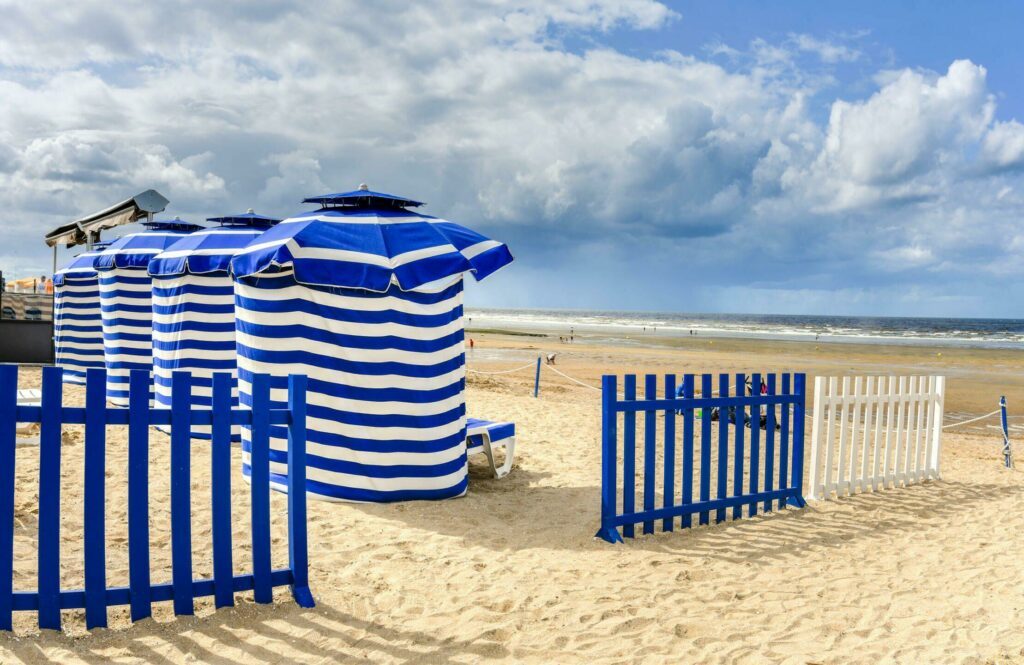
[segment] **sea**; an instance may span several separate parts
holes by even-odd
[[[690,335],[725,338],[742,338],[772,340],[813,341],[820,343],[857,343],[896,344],[1024,350],[1024,319],[938,318],[912,317],[838,316],[680,313],[583,310],[509,309],[489,309],[466,307],[467,326],[472,329],[498,328],[502,329],[537,330],[561,336],[579,332],[591,339],[605,337],[617,339],[627,338],[635,343],[643,343],[643,336],[686,337]]]

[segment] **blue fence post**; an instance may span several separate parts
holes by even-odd
[[[739,496],[743,495],[744,453],[744,438],[746,410],[742,403],[733,410],[734,446],[733,496]],[[736,396],[745,398],[745,375],[741,373],[735,375]],[[734,520],[740,519],[742,515],[742,506],[738,504],[733,507],[732,516]]]
[[[764,492],[770,492],[774,490],[775,433],[776,419],[776,404],[768,404],[766,412],[765,441],[765,455]],[[776,394],[776,375],[773,371],[767,375],[767,395],[773,398]],[[772,512],[773,502],[770,498],[763,501],[763,511]]]
[[[148,513],[149,491],[148,473],[149,465],[148,455],[149,417],[149,373],[137,370],[129,373],[128,454],[128,530],[130,605],[130,615],[133,622],[151,616],[151,594],[149,560],[149,517]]]
[[[674,480],[675,476],[675,410],[671,408],[664,410],[664,464],[663,487],[663,500],[662,504],[665,509],[674,506],[675,492]],[[669,374],[664,376],[664,399],[674,399],[676,395],[676,378],[674,374]],[[672,531],[674,527],[674,517],[667,517],[663,519],[662,526],[663,531]]]
[[[288,403],[290,414],[288,429],[288,499],[289,565],[292,572],[292,597],[300,607],[311,608],[315,606],[308,582],[308,553],[306,489],[306,396],[307,380],[306,376],[290,375],[288,386]]]
[[[635,512],[635,473],[636,451],[635,439],[636,435],[636,411],[628,410],[624,414],[623,491],[623,513],[628,515]],[[636,395],[636,376],[631,374],[624,377],[624,401],[635,401]],[[622,536],[631,538],[635,537],[635,527],[634,523],[622,524]]]
[[[213,375],[212,382],[211,467],[212,535],[214,587],[215,604],[217,608],[234,605],[231,509],[231,467],[232,391],[233,379],[230,373],[217,372]]]
[[[1001,396],[999,404],[1000,404],[1001,427],[1004,440],[1003,452],[1004,456],[1004,463],[1007,469],[1013,467],[1012,453],[1010,445],[1008,426],[1008,421],[1005,396]]]
[[[727,498],[728,464],[728,433],[729,425],[728,421],[727,408],[723,407],[719,409],[718,423],[719,433],[717,469],[717,486],[716,499],[723,499]],[[729,397],[729,376],[725,374],[719,374],[719,396],[723,398]],[[716,511],[716,523],[720,523],[726,520],[726,510],[723,506]]]
[[[701,438],[699,492],[699,502],[704,503],[710,502],[711,454],[711,409],[704,405],[701,410]],[[702,374],[701,379],[701,400],[712,398],[712,378],[710,374]],[[710,521],[710,511],[704,510],[699,512],[699,525],[707,525]]]
[[[537,398],[539,394],[539,385],[541,369],[541,357],[538,355],[536,365],[535,382],[534,397]]]
[[[12,630],[13,592],[14,514],[16,446],[16,422],[18,369],[16,365],[0,365],[0,630]]]
[[[760,459],[760,406],[757,401],[760,396],[761,373],[754,373],[751,380],[752,392],[752,401],[750,418],[751,426],[749,485],[749,494],[756,495],[759,491]],[[757,502],[753,501],[748,504],[748,516],[753,518],[757,513]]]
[[[191,376],[190,372],[174,371],[172,377],[170,455],[171,476],[170,481],[172,566],[173,604],[175,615],[190,615],[194,614],[192,579],[191,509],[190,488],[191,398]]]
[[[781,411],[780,450],[779,481],[779,489],[785,489],[789,487],[789,458],[791,445],[790,438],[791,426],[790,404],[783,404]],[[788,397],[791,395],[791,375],[785,372],[782,376],[782,384],[781,388],[782,394]],[[780,498],[777,504],[780,509],[786,506],[785,498]]]
[[[613,375],[603,375],[602,380],[602,468],[601,527],[594,537],[599,537],[610,543],[624,542],[613,521],[616,516],[617,502],[617,415],[615,407],[617,399],[617,378]]]
[[[254,601],[263,604],[272,602],[270,513],[269,448],[270,376],[265,374],[254,374],[252,381],[252,415],[250,467],[252,557],[254,581]]]
[[[83,520],[86,628],[107,627],[105,557],[105,487],[106,401],[106,373],[103,369],[89,368],[86,372],[86,391],[84,449],[84,516]]]
[[[683,423],[683,443],[682,493],[681,504],[685,506],[692,503],[693,493],[694,441],[694,414],[691,408],[681,408]],[[694,396],[694,374],[686,374],[683,378],[683,398],[691,401]],[[682,527],[687,528],[692,527],[692,513],[685,513],[682,517]]]
[[[793,422],[793,448],[791,477],[793,489],[793,495],[786,503],[802,509],[806,504],[802,493],[804,469],[804,440],[806,401],[806,374],[797,372],[794,376],[794,393],[797,399],[794,405]]]
[[[644,467],[643,490],[643,503],[644,511],[649,511],[655,509],[655,491],[656,469],[655,465],[656,449],[656,411],[652,409],[645,409],[644,414]],[[645,392],[644,396],[646,400],[655,400],[657,396],[657,376],[648,373],[645,377]],[[654,520],[648,520],[643,523],[642,533],[647,534],[654,534]]]
[[[60,540],[60,491],[62,392],[62,369],[58,367],[43,367],[42,408],[40,431],[39,468],[38,549],[38,624],[41,629],[61,630],[60,599],[60,567],[59,562]]]

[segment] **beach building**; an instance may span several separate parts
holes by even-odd
[[[320,209],[290,217],[266,233],[232,259],[236,299],[239,392],[242,403],[250,404],[253,373],[270,373],[273,403],[283,404],[288,374],[308,374],[308,407],[307,486],[310,494],[321,499],[377,502],[462,496],[467,487],[464,343],[462,295],[464,274],[472,273],[479,281],[513,260],[507,246],[452,222],[414,212],[423,203],[361,187],[355,191],[307,198]],[[271,430],[271,473],[274,486],[284,489],[287,443],[283,427]],[[248,431],[242,428],[243,473],[248,474]]]
[[[207,219],[217,226],[197,231],[177,240],[148,264],[148,272],[152,279],[153,313],[153,355],[154,393],[156,404],[171,407],[171,376],[174,371],[189,371],[192,377],[193,403],[209,407],[212,403],[212,377],[215,372],[228,372],[236,376],[235,323],[234,287],[229,273],[230,261],[236,252],[257,238],[280,220],[255,214],[251,209],[244,214]],[[210,438],[210,425],[192,425],[192,437]],[[232,403],[237,406],[237,383],[232,388]],[[232,429],[232,440],[239,440],[238,425]]]

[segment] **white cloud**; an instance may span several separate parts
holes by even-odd
[[[799,50],[816,54],[825,63],[853,62],[861,58],[861,52],[856,49],[834,41],[815,38],[814,36],[806,34],[795,34],[790,36],[793,43]]]
[[[996,122],[986,134],[982,146],[983,159],[990,165],[998,169],[1006,169],[1024,166],[1024,125],[1015,120],[1005,122]]]

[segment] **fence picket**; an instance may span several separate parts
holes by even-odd
[[[812,420],[811,448],[810,489],[809,498],[816,499],[821,497],[824,486],[822,475],[822,451],[829,446],[824,446],[821,439],[822,435],[823,415],[825,411],[824,383],[825,379],[820,376],[815,378],[814,398]]]
[[[288,427],[288,466],[289,566],[292,572],[292,591],[294,599],[300,607],[311,608],[315,605],[308,584],[308,567],[306,485],[306,400],[307,380],[306,376],[290,375],[288,381],[288,404],[290,415]],[[613,454],[611,466],[614,470],[615,463]],[[612,396],[616,395],[612,386]]]
[[[865,378],[865,388],[862,401],[863,417],[863,426],[861,450],[861,471],[857,483],[858,491],[866,491],[866,483],[869,479],[869,464],[871,457],[872,414],[873,408],[872,395],[874,388],[874,376]]]
[[[251,480],[251,519],[252,551],[254,582],[254,599],[256,603],[272,603],[271,560],[269,458],[269,436],[270,384],[268,375],[255,375],[252,384],[252,442],[250,456]]]
[[[764,491],[769,492],[774,489],[775,430],[776,420],[775,411],[777,407],[773,404],[767,407],[765,433],[765,478]],[[773,372],[767,375],[767,394],[773,397],[776,393],[776,376]],[[771,513],[772,503],[771,499],[766,499],[763,504],[763,510]]]
[[[728,432],[729,426],[727,410],[720,408],[718,421],[719,431],[717,470],[717,487],[716,498],[723,499],[727,498],[728,453]],[[727,374],[719,374],[719,397],[729,397],[729,378]],[[726,510],[723,506],[716,511],[716,523],[724,522],[726,518]]]
[[[749,494],[754,495],[758,494],[759,489],[760,457],[760,407],[751,406],[751,432]],[[751,382],[752,391],[755,395],[760,395],[761,373],[753,373]],[[757,504],[754,500],[748,506],[748,516],[753,518],[757,513]]]
[[[928,458],[929,478],[938,479],[941,477],[941,443],[942,425],[944,414],[945,376],[938,376],[936,380],[936,392],[933,398],[935,402],[934,428],[930,435],[931,439],[931,447],[929,459]]]
[[[700,465],[699,494],[699,501],[706,504],[710,499],[711,448],[711,408],[701,408]],[[701,376],[701,398],[706,397],[712,394],[712,377],[708,373]],[[709,525],[709,511],[705,510],[699,513],[699,525]]]
[[[849,494],[847,463],[849,458],[849,450],[848,431],[850,404],[850,383],[848,377],[844,377],[842,383],[840,427],[839,431],[840,439],[839,452],[838,489],[837,493],[841,496]]]
[[[921,465],[920,460],[921,452],[921,439],[922,429],[927,416],[927,409],[926,396],[930,387],[930,379],[921,376],[918,382],[918,393],[916,397],[916,420],[914,436],[914,453],[912,469],[912,477],[914,482],[918,482],[921,477]]]
[[[601,525],[596,537],[601,537],[611,542],[622,541],[612,522],[617,512],[618,503],[617,498],[617,430],[618,418],[615,406],[617,399],[617,380],[615,376],[606,375],[602,377],[602,514]],[[293,448],[289,444],[289,456]],[[291,501],[291,488],[289,497]]]
[[[872,491],[877,491],[879,487],[879,483],[881,452],[883,444],[881,438],[881,425],[884,417],[885,377],[878,376],[873,397],[875,406],[874,429],[874,440],[873,455],[871,477],[871,487]],[[882,479],[883,484],[884,486],[884,477]]]
[[[744,467],[744,454],[745,406],[734,407],[734,421],[733,425],[734,437],[734,452],[733,495],[738,496],[742,495]],[[744,396],[745,379],[743,374],[736,374],[735,379],[736,392],[738,396]],[[740,519],[742,512],[742,505],[733,506],[732,515],[733,519]]]
[[[148,453],[149,399],[149,377],[147,372],[137,371],[129,373],[128,434],[128,510],[130,609],[132,622],[151,616],[151,591],[149,561],[149,466]]]
[[[212,540],[215,607],[234,606],[231,513],[231,460],[230,456],[231,440],[232,377],[226,373],[214,373],[212,383],[211,467],[211,496]]]
[[[62,411],[62,367],[44,367],[42,375],[42,400],[50,408],[43,409],[41,415],[39,457],[38,555],[38,622],[41,629],[61,630],[60,581],[59,553],[60,549],[60,486]]]
[[[863,405],[862,394],[863,381],[861,375],[854,378],[854,387],[853,392],[850,443],[850,454],[847,485],[849,494],[853,494],[856,490],[856,484],[857,472],[860,467],[859,444],[860,425],[862,421],[862,409]]]
[[[656,412],[652,410],[644,411],[644,462],[643,503],[645,511],[653,510],[655,505],[655,482],[656,476],[655,471],[656,443]],[[648,373],[645,377],[645,400],[657,400],[657,376]],[[643,523],[643,534],[654,534],[654,520],[648,520]]]
[[[802,508],[806,505],[803,493],[804,459],[805,418],[806,408],[806,374],[799,373],[794,376],[794,392],[796,397],[793,403],[793,428],[792,443],[793,447],[791,472],[790,476],[792,489],[787,496],[787,504]]]
[[[828,396],[825,401],[825,412],[826,434],[824,442],[825,448],[825,458],[824,491],[820,498],[828,498],[833,488],[834,441],[834,427],[837,411],[836,403],[837,395],[837,377],[830,377],[828,385]]]
[[[664,412],[664,455],[663,498],[662,507],[667,508],[673,505],[675,498],[675,411],[667,408]],[[675,374],[667,374],[664,378],[664,397],[669,398],[674,397],[676,392]],[[661,526],[663,531],[672,531],[674,527],[674,517],[665,517]]]
[[[636,451],[635,439],[636,433],[636,415],[634,411],[629,411],[624,414],[623,477],[623,511],[627,514],[635,512],[635,473]],[[625,376],[624,385],[624,400],[635,400],[636,394],[636,376],[631,374]],[[623,525],[623,537],[634,537],[634,524]]]
[[[170,455],[171,474],[170,485],[173,604],[175,615],[192,615],[194,611],[192,581],[191,513],[190,446],[191,419],[188,405],[191,397],[191,376],[190,372],[174,371],[172,377]]]
[[[781,405],[780,455],[779,462],[779,487],[783,488],[788,486],[788,473],[790,442],[790,409],[788,403]],[[781,390],[784,395],[791,395],[791,389],[790,374],[786,373],[782,375],[782,383]],[[779,509],[785,508],[785,499],[779,499],[778,504]]]
[[[84,583],[87,629],[107,626],[105,552],[105,473],[106,417],[106,373],[104,369],[90,368],[86,372],[86,401],[85,405],[83,529],[84,551]]]
[[[0,630],[12,630],[13,594],[14,529],[15,493],[16,431],[17,392],[18,388],[18,366],[0,364]]]
[[[694,437],[694,414],[691,408],[685,407],[681,410],[684,430],[683,437],[682,504],[686,505],[692,503],[693,495]],[[683,396],[687,399],[694,399],[694,374],[685,374],[683,385]],[[692,514],[684,513],[682,517],[682,527],[687,528],[692,527]]]

